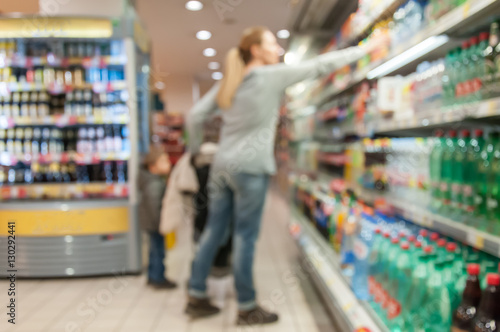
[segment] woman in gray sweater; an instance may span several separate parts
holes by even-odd
[[[372,42],[363,47],[355,47],[325,54],[293,66],[279,64],[279,46],[273,33],[263,26],[246,29],[243,34],[239,47],[232,49],[226,58],[224,79],[210,90],[190,111],[187,122],[190,140],[189,145],[191,153],[196,154],[201,143],[202,125],[207,117],[220,109],[223,121],[218,151],[210,174],[209,193],[210,200],[208,223],[201,237],[200,246],[192,266],[192,274],[189,283],[189,297],[186,313],[194,317],[210,316],[220,311],[209,302],[206,293],[206,280],[216,253],[232,219],[234,223],[234,251],[233,268],[239,305],[238,324],[260,324],[278,321],[277,314],[267,312],[257,305],[253,279],[253,266],[255,246],[259,231],[270,176],[276,172],[273,150],[280,103],[286,87],[307,79],[319,77],[360,59],[376,46]]]

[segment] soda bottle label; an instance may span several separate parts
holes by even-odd
[[[393,319],[397,317],[401,312],[401,304],[395,299],[391,298],[389,301],[388,308],[388,319]]]

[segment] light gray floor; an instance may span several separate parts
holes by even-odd
[[[216,280],[209,280],[209,290],[216,304],[222,308],[221,314],[204,320],[190,321],[183,313],[186,302],[185,284],[189,274],[192,251],[189,227],[184,227],[178,234],[178,244],[175,249],[169,252],[167,260],[169,277],[179,282],[180,287],[173,291],[159,291],[146,287],[146,275],[63,280],[18,280],[18,316],[16,325],[7,324],[7,282],[0,281],[0,331],[33,332],[79,332],[83,331],[130,332],[162,331],[187,332],[227,332],[233,331],[244,332],[332,332],[333,328],[308,278],[299,278],[300,268],[297,262],[298,250],[290,235],[286,226],[289,216],[286,206],[280,198],[271,193],[268,198],[261,234],[257,249],[255,272],[259,301],[266,307],[280,313],[280,323],[266,326],[239,328],[235,326],[236,314],[235,294],[232,285],[232,277]]]

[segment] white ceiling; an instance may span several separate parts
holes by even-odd
[[[136,0],[136,10],[143,21],[152,40],[152,76],[155,81],[161,80],[165,82],[169,76],[189,75],[198,80],[210,79],[211,73],[207,66],[210,61],[223,62],[226,52],[232,47],[237,45],[242,32],[247,26],[264,25],[268,27],[274,32],[287,27],[292,10],[289,0],[200,0],[205,5],[202,11],[192,12],[185,9],[186,0]],[[196,39],[195,35],[198,30],[209,30],[212,34],[212,38],[207,41],[200,41]],[[212,58],[205,57],[202,53],[207,46],[217,49],[217,55]],[[281,41],[284,47],[287,42]]]

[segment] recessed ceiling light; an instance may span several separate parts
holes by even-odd
[[[290,36],[290,32],[288,30],[284,29],[277,32],[277,37],[281,39],[288,39]]]
[[[215,80],[221,80],[223,78],[223,74],[220,72],[216,72],[212,73],[212,78]]]
[[[199,1],[188,1],[185,6],[185,8],[191,11],[199,11],[199,10],[203,9],[203,3],[202,3]]]
[[[208,68],[211,70],[218,70],[220,67],[220,63],[216,62],[211,62],[208,64]]]
[[[198,31],[196,34],[197,39],[202,40],[208,40],[210,39],[212,35],[211,32],[204,30],[200,30],[202,31]]]
[[[203,51],[203,55],[207,57],[212,57],[216,55],[217,53],[215,49],[211,48],[208,48]]]

